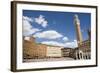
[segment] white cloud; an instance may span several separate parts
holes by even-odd
[[[42,24],[43,27],[46,27],[48,22],[47,21],[43,21]]]
[[[32,19],[28,17],[24,16],[23,17],[23,35],[26,36],[30,35],[36,32],[40,31],[40,29],[34,28],[32,26],[30,22],[32,22]]]
[[[62,43],[55,41],[44,41],[40,43],[50,45],[57,46],[63,46],[63,43]]]
[[[48,22],[44,17],[43,15],[38,16],[40,17],[35,18],[35,22],[45,28],[48,24]]]
[[[63,44],[65,45],[63,46],[73,48],[77,47],[77,41],[75,40],[71,42],[67,42]]]
[[[40,38],[51,39],[55,39],[63,37],[63,35],[62,35],[56,31],[54,30],[49,30],[47,31],[39,32],[34,35],[34,37]]]
[[[55,41],[44,41],[40,43],[50,45],[56,46],[60,46],[73,48],[77,47],[77,41],[68,42],[64,43]]]
[[[68,38],[67,37],[63,37],[62,39],[64,42],[68,41]]]
[[[25,20],[29,22],[33,22],[33,19],[26,16],[23,16],[23,20]]]

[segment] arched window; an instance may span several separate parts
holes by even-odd
[[[77,56],[79,60],[80,58],[79,53],[77,53]]]
[[[82,60],[83,56],[82,53],[80,53],[80,57]]]
[[[79,52],[79,59],[83,59],[83,53],[80,49]]]

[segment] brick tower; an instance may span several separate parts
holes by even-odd
[[[75,14],[74,17],[74,23],[76,28],[76,32],[77,38],[78,48],[81,44],[83,40],[82,37],[82,35],[80,25],[80,21],[78,17],[79,16]]]

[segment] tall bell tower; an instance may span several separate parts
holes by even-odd
[[[80,46],[82,42],[83,41],[82,36],[80,25],[80,21],[78,17],[79,16],[75,14],[74,17],[74,22],[76,30],[76,33],[78,46]]]

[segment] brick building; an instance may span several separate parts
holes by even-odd
[[[35,41],[36,40],[32,37],[24,37],[23,44],[23,57],[24,59],[28,58],[28,59],[32,58],[36,58],[37,56],[37,47]]]
[[[25,37],[23,41],[23,58],[26,59],[39,59],[44,58],[57,57],[61,57],[62,56],[61,51],[62,47],[56,46],[47,45],[39,43],[35,43],[35,38],[31,37]]]
[[[37,44],[37,50],[38,58],[46,58],[47,50],[47,46],[44,44]]]

